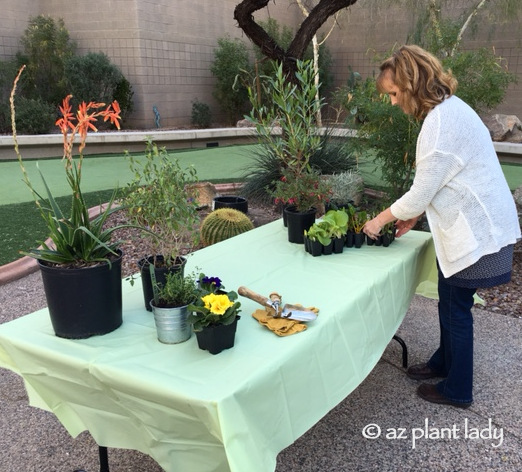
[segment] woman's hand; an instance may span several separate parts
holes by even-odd
[[[370,237],[370,238],[375,240],[380,234],[382,227],[381,222],[380,224],[379,216],[378,216],[370,220],[365,224],[363,228],[363,232]]]
[[[396,226],[397,230],[396,233],[396,237],[398,238],[409,231],[410,230],[415,226],[418,220],[419,216],[418,216],[408,220],[399,220],[396,222]]]

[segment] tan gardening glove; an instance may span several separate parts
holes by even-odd
[[[265,309],[257,309],[252,315],[257,321],[279,336],[287,336],[306,330],[306,324],[296,320],[285,318],[274,317],[275,312],[274,309],[268,307]],[[306,308],[318,314],[318,309],[314,307]]]

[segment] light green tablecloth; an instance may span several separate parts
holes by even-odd
[[[215,356],[198,349],[195,336],[180,345],[163,345],[157,341],[152,315],[143,308],[141,284],[124,285],[124,322],[121,328],[108,335],[77,341],[54,337],[46,309],[0,326],[0,365],[23,376],[32,405],[52,411],[73,436],[87,429],[99,445],[139,450],[150,455],[167,471],[195,471],[269,472],[275,470],[276,456],[354,390],[374,367],[403,319],[418,284],[429,276],[434,257],[430,234],[411,231],[388,247],[369,247],[346,249],[342,255],[313,257],[305,253],[302,245],[288,243],[285,229],[280,220],[198,252],[189,258],[187,272],[197,267],[210,276],[219,276],[229,290],[245,285],[263,295],[275,290],[283,295],[283,302],[320,307],[319,317],[307,330],[281,339],[256,322],[250,315],[259,306],[242,298],[242,317],[238,325],[235,347]]]

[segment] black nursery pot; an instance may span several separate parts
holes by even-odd
[[[156,267],[153,266],[154,260],[154,256],[150,256],[146,258],[143,258],[138,261],[138,266],[140,269],[144,299],[144,304],[147,311],[153,311],[150,305],[150,301],[154,298],[154,294],[150,272],[150,266],[154,268],[155,277],[157,283],[164,284],[166,281],[166,277],[168,273],[176,273],[180,272],[183,277],[184,275],[184,269],[187,261],[185,257],[179,256],[175,264],[167,266],[163,265],[165,256],[159,255],[155,258],[163,267]]]
[[[365,234],[363,233],[355,233],[354,236],[354,246],[357,248],[361,248],[362,244],[363,245],[365,238]]]
[[[109,264],[105,263],[92,267],[76,268],[66,268],[50,265],[43,261],[38,261],[42,276],[43,284],[52,325],[56,336],[71,339],[83,339],[112,332],[122,324],[122,283],[121,274],[122,254],[119,250],[119,256]]]
[[[288,239],[290,243],[304,244],[304,231],[307,231],[315,222],[316,209],[314,208],[304,212],[298,212],[295,206],[289,206],[284,209],[286,216],[288,235]]]
[[[246,214],[248,211],[248,202],[246,198],[238,196],[220,196],[218,197],[214,197],[213,201],[214,205],[214,209],[226,208],[230,208],[235,209],[242,212]]]

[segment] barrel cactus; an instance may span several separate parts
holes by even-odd
[[[202,243],[206,246],[222,241],[250,230],[254,228],[253,224],[247,215],[240,211],[230,208],[220,208],[210,213],[203,221],[200,232]]]

